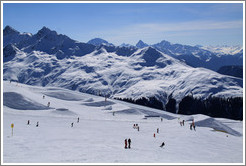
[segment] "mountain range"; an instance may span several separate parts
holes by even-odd
[[[50,28],[44,27],[35,34],[25,33],[21,33],[7,25],[3,31],[3,80],[14,80],[22,83],[34,85],[62,87],[83,92],[117,98],[137,100],[143,98],[151,98],[153,97],[165,105],[172,96],[178,103],[186,96],[192,94],[193,96],[205,99],[212,96],[225,97],[243,97],[243,79],[230,76],[223,75],[211,70],[202,67],[210,67],[214,70],[229,63],[243,64],[242,55],[240,52],[233,55],[222,55],[197,47],[175,44],[165,41],[149,46],[145,43],[141,41],[135,46],[126,47],[124,46],[115,46],[102,39],[97,39],[91,40],[87,43],[79,42],[49,29]]]

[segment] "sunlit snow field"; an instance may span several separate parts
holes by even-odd
[[[203,115],[183,116],[141,106],[131,104],[120,101],[109,99],[105,102],[105,98],[59,88],[51,87],[40,87],[18,84],[15,82],[3,81],[3,132],[2,136],[3,142],[3,163],[243,163],[243,149],[244,145],[243,140],[243,122],[233,120],[218,118],[213,118]],[[132,140],[131,149],[124,149],[124,140],[129,138]],[[190,124],[195,119],[196,131],[190,129]],[[138,124],[141,130],[133,129],[133,124]],[[180,126],[179,120],[185,120],[185,126]],[[11,131],[11,124],[14,123],[13,137]],[[165,141],[165,146],[161,149],[160,144]],[[50,102],[50,107],[46,107],[48,102]],[[30,125],[26,125],[28,120],[30,120]],[[35,127],[37,122],[39,122],[39,126]],[[160,133],[156,133],[158,127]],[[71,128],[71,123],[75,124]],[[79,122],[76,121],[79,116]]]

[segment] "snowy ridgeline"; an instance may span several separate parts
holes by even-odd
[[[119,101],[60,88],[31,86],[14,82],[4,81],[3,86],[3,162],[6,163],[165,163],[243,163],[243,122],[233,120],[218,118],[213,118],[202,115],[184,116]],[[131,139],[131,149],[125,149],[125,139]],[[191,130],[189,126],[194,119],[196,128]],[[134,129],[133,124],[138,124],[139,128]],[[13,133],[11,129],[11,124],[14,124]],[[166,144],[162,147],[159,146],[164,142]],[[184,119],[184,125],[178,122],[183,122]]]

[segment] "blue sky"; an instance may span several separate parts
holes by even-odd
[[[175,43],[194,45],[243,45],[243,3],[3,3],[3,27],[8,25],[21,32],[29,32],[34,34],[44,26],[56,31],[60,34],[65,34],[71,38],[82,42],[86,42],[92,38],[99,37],[104,39],[116,45],[126,43],[135,45],[140,39],[149,44],[153,44],[165,40]]]

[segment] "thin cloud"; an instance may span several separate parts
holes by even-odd
[[[124,27],[120,27],[117,29],[111,29],[106,31],[100,32],[95,32],[92,34],[99,36],[101,36],[112,41],[120,42],[124,42],[128,39],[133,40],[140,39],[143,37],[146,38],[158,38],[159,36],[163,36],[163,34],[172,33],[177,32],[177,33],[188,32],[193,32],[206,33],[207,31],[220,30],[229,30],[234,29],[240,32],[243,28],[243,21],[241,20],[236,20],[234,21],[223,21],[219,22],[215,21],[191,21],[187,22],[171,23],[154,23],[136,24]]]

